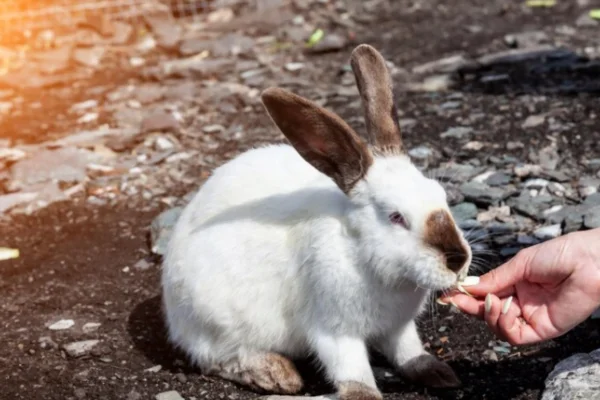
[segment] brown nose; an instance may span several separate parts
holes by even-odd
[[[426,243],[443,254],[445,258],[448,269],[454,272],[459,271],[467,261],[468,257],[468,250],[465,246],[459,235],[458,230],[452,218],[448,212],[444,210],[439,210],[430,214],[426,222],[424,239]]]

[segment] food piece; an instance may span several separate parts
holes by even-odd
[[[464,280],[459,282],[459,285],[463,287],[472,286],[476,285],[480,283],[480,278],[477,276],[467,276]]]

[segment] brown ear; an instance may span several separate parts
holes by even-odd
[[[380,53],[371,46],[364,44],[356,47],[351,56],[351,64],[362,101],[365,113],[367,132],[370,144],[380,151],[398,153],[402,151],[401,133],[392,88],[392,80],[384,59]]]
[[[366,144],[360,138],[340,117],[310,101],[283,89],[277,88],[269,88],[263,92],[261,98],[269,114],[274,122],[302,157],[315,168],[330,177],[340,188],[347,195],[357,182],[364,177],[372,162],[372,155]]]

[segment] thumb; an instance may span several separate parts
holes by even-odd
[[[476,297],[484,297],[490,292],[501,298],[513,295],[515,292],[515,284],[525,279],[526,267],[530,259],[530,248],[521,251],[514,257],[506,263],[481,276],[478,284],[473,286],[465,287],[468,292]]]

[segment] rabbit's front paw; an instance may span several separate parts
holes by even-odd
[[[401,372],[409,379],[417,383],[436,388],[453,388],[458,387],[462,384],[459,379],[451,367],[446,363],[439,360],[435,357],[429,354],[424,354],[409,361],[401,367]]]
[[[375,388],[373,388],[362,383],[351,381],[347,381],[339,384],[339,391],[338,396],[339,400],[382,400],[382,396],[380,392]]]

